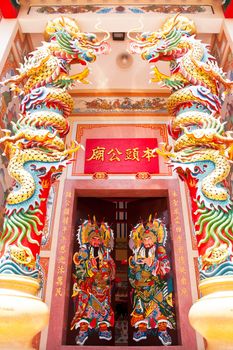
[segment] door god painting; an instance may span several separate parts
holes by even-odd
[[[166,250],[167,232],[164,223],[159,219],[152,219],[151,215],[148,222],[145,226],[141,222],[131,231],[129,244],[130,248],[133,252],[129,259],[129,280],[132,287],[132,294],[131,292],[132,302],[131,324],[135,329],[133,336],[133,340],[137,342],[147,339],[148,336],[154,336],[159,338],[160,342],[164,345],[172,345],[172,340],[168,329],[175,329],[175,319],[172,301],[172,280],[169,276],[170,268],[170,263],[167,256]]]
[[[77,345],[83,345],[87,340],[91,332],[96,331],[100,340],[111,340],[112,336],[111,329],[114,325],[114,314],[111,305],[111,296],[112,282],[115,277],[115,265],[110,253],[113,248],[113,233],[108,224],[103,222],[99,226],[94,217],[94,221],[86,220],[79,228],[77,236],[79,244],[79,250],[73,255],[73,261],[75,265],[75,271],[73,275],[74,280],[72,297],[74,302],[75,312],[71,325],[71,330],[77,330],[77,335],[75,339]]]

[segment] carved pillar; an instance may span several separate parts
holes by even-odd
[[[52,183],[60,176],[64,167],[69,163],[73,153],[81,147],[74,142],[70,149],[66,149],[64,138],[69,130],[67,118],[71,113],[73,106],[73,100],[67,91],[77,81],[88,84],[86,78],[90,71],[86,67],[82,72],[69,77],[69,71],[72,63],[85,65],[95,61],[97,53],[105,53],[108,49],[108,45],[105,41],[109,36],[108,32],[101,41],[92,33],[82,33],[74,20],[64,17],[54,19],[47,24],[45,31],[45,42],[28,56],[18,70],[19,74],[1,83],[8,86],[20,97],[20,107],[21,113],[16,123],[12,123],[12,130],[2,130],[6,135],[0,139],[0,145],[9,162],[8,167],[9,174],[15,181],[13,188],[8,195],[6,201],[3,231],[0,236],[0,349],[18,349],[23,350],[32,349],[31,341],[34,336],[43,329],[48,320],[48,310],[46,305],[36,296],[40,288],[41,278],[41,269],[39,259],[40,249],[46,217],[47,201]]]
[[[225,124],[221,120],[221,105],[219,85],[228,92],[232,87],[233,83],[227,79],[215,59],[209,52],[207,46],[195,38],[196,29],[192,20],[180,15],[176,15],[166,21],[159,31],[150,33],[146,32],[134,37],[132,32],[127,35],[132,41],[130,47],[131,53],[140,53],[142,58],[152,63],[162,60],[171,61],[169,77],[160,72],[155,65],[152,69],[152,82],[161,82],[165,86],[169,87],[171,91],[167,106],[169,114],[173,116],[169,129],[170,134],[174,141],[174,147],[166,145],[156,151],[167,159],[182,180],[187,184],[191,198],[193,223],[198,245],[201,299],[193,305],[190,311],[190,320],[193,327],[201,333],[207,340],[208,350],[233,349],[232,329],[233,325],[232,299],[233,291],[233,207],[227,181],[233,158],[233,141],[232,134],[225,130]]]

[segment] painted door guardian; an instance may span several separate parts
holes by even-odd
[[[94,221],[86,220],[80,227],[77,235],[80,248],[73,256],[73,260],[75,267],[73,290],[72,297],[74,301],[75,310],[75,314],[71,323],[71,330],[77,329],[78,333],[76,337],[76,344],[83,345],[87,340],[91,330],[97,330],[99,339],[106,340],[112,340],[112,334],[110,328],[114,326],[114,314],[111,305],[111,288],[112,282],[115,277],[115,264],[110,255],[113,245],[113,233],[106,222],[98,225],[94,217]]]
[[[129,245],[133,252],[129,259],[129,280],[132,287],[132,296],[133,310],[131,314],[131,325],[136,328],[132,339],[137,342],[147,339],[148,335],[152,335],[157,336],[163,345],[171,345],[172,341],[168,328],[175,328],[175,322],[172,301],[172,295],[171,284],[167,281],[166,276],[170,269],[170,264],[166,253],[165,246],[167,238],[167,232],[165,226],[160,219],[151,220],[151,216],[148,222],[145,226],[141,223],[135,226],[130,235],[130,240]]]

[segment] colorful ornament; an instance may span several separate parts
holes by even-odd
[[[108,51],[108,45],[104,40],[109,37],[108,33],[103,40],[98,41],[96,35],[89,33],[82,33],[75,21],[69,18],[61,17],[49,21],[45,30],[45,35],[47,42],[43,42],[42,46],[29,54],[19,68],[19,74],[4,81],[0,84],[8,86],[21,98],[20,107],[21,113],[17,122],[12,124],[12,130],[2,130],[6,135],[0,139],[0,144],[4,150],[4,155],[9,159],[8,170],[9,174],[15,181],[14,187],[7,197],[3,230],[0,236],[0,273],[10,273],[24,275],[37,278],[39,271],[39,259],[40,247],[46,215],[46,205],[51,185],[61,174],[63,168],[70,163],[72,155],[81,146],[73,142],[70,149],[66,149],[64,138],[70,129],[67,119],[73,109],[73,100],[67,91],[76,81],[87,83],[86,78],[90,70],[86,67],[82,72],[69,77],[69,73],[72,64],[80,63],[82,66],[95,61],[96,55]]]
[[[78,334],[76,337],[76,344],[83,345],[87,340],[89,336],[90,330],[96,330],[100,340],[112,340],[112,333],[110,327],[114,327],[114,314],[111,305],[111,290],[112,282],[115,277],[115,264],[109,253],[113,248],[113,233],[107,223],[102,222],[101,225],[98,225],[94,216],[93,221],[87,219],[79,228],[77,238],[80,246],[78,252],[74,253],[73,260],[75,267],[75,271],[73,275],[74,280],[72,297],[74,302],[75,314],[71,323],[71,330],[78,329]]]
[[[133,340],[137,342],[147,339],[152,330],[160,340],[163,345],[172,345],[171,337],[167,328],[175,328],[175,320],[172,302],[172,283],[171,278],[167,276],[170,271],[170,263],[167,256],[165,247],[167,239],[167,232],[164,223],[159,219],[151,219],[151,215],[148,222],[145,226],[141,222],[131,231],[129,244],[134,254],[129,259],[129,280],[132,287],[133,295],[133,310],[131,314],[131,325],[136,329],[133,335]]]
[[[134,38],[129,32],[128,36],[133,40],[130,47],[131,53],[139,53],[143,59],[154,63],[158,61],[170,61],[170,76],[166,76],[159,71],[155,65],[152,69],[152,82],[160,82],[172,90],[167,105],[168,111],[174,118],[171,122],[169,130],[174,142],[174,151],[169,145],[164,145],[157,153],[165,157],[178,173],[181,179],[187,183],[191,195],[193,221],[198,244],[200,279],[223,275],[233,275],[233,252],[232,248],[233,238],[233,216],[232,203],[227,185],[227,178],[230,172],[233,155],[233,140],[232,133],[225,130],[225,123],[221,122],[221,105],[219,91],[220,84],[228,91],[232,88],[233,83],[226,78],[225,74],[218,65],[215,58],[210,54],[207,46],[195,37],[196,29],[193,21],[179,14],[167,20],[159,31],[142,33]]]

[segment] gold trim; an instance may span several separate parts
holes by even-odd
[[[160,97],[168,97],[172,94],[169,90],[161,91],[155,91],[141,90],[131,91],[125,90],[127,91],[117,90],[110,90],[112,91],[106,90],[88,90],[82,91],[74,89],[69,91],[69,92],[73,97],[77,96],[88,97],[100,97],[123,96],[130,97],[128,96],[134,97],[132,96],[139,97],[155,97],[153,98]]]
[[[33,278],[29,277],[12,274],[0,274],[0,289],[5,289],[17,291],[31,294],[32,295],[37,295],[40,285],[39,286],[39,281]]]
[[[206,296],[207,295],[215,292],[226,291],[233,291],[233,276],[219,276],[217,277],[211,277],[201,281],[199,285],[200,293],[201,291],[202,296]]]

